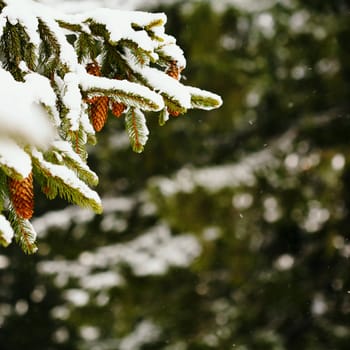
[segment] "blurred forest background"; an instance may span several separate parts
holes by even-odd
[[[26,257],[15,243],[0,252],[0,350],[207,350],[211,349],[260,350],[335,350],[348,349],[350,342],[350,90],[350,1],[256,0],[218,7],[206,1],[181,1],[151,9],[168,15],[167,32],[176,37],[188,60],[184,75],[188,83],[220,94],[225,102],[221,109],[210,112],[192,111],[160,127],[156,117],[148,115],[152,133],[144,153],[140,155],[131,152],[121,120],[110,119],[89,159],[90,165],[100,176],[98,191],[104,199],[105,213],[100,216],[59,201],[36,200],[36,219],[32,222],[40,233],[38,254]]]

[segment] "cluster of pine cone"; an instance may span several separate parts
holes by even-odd
[[[114,101],[110,101],[109,97],[105,96],[97,96],[87,100],[90,105],[90,115],[91,121],[95,131],[99,132],[104,126],[106,122],[109,108],[110,108],[114,116],[119,118],[127,107],[122,103]],[[176,61],[171,61],[166,73],[166,74],[179,81],[182,68],[179,68]],[[101,76],[101,71],[99,65],[95,62],[87,64],[86,69],[89,74],[96,76]],[[172,110],[169,107],[168,110],[169,114],[173,116],[179,116],[180,112]]]
[[[90,104],[90,115],[91,121],[95,131],[97,132],[101,131],[105,124],[107,119],[109,107],[111,108],[113,115],[119,118],[127,107],[122,103],[114,101],[110,101],[109,96],[96,96],[86,101]],[[93,62],[88,64],[86,68],[87,72],[92,75],[97,76],[101,76],[100,68],[97,63]]]

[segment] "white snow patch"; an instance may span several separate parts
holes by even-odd
[[[71,125],[70,128],[73,132],[79,130],[79,124],[81,112],[81,104],[82,96],[79,87],[79,81],[78,76],[74,73],[67,73],[64,77],[64,86],[65,86],[62,99],[63,102],[68,109],[68,113],[66,114],[66,118],[69,119]]]
[[[255,173],[266,168],[277,166],[278,162],[269,150],[264,150],[248,157],[236,164],[227,164],[218,166],[214,166],[198,169],[188,168],[184,168],[177,172],[173,179],[162,177],[155,177],[150,180],[150,184],[158,188],[164,196],[172,196],[178,193],[191,193],[195,187],[201,187],[212,193],[214,193],[226,188],[233,188],[241,186],[245,186],[252,187],[256,182],[256,178]]]
[[[17,144],[13,141],[5,137],[0,139],[0,164],[5,167],[15,172],[24,178],[28,176],[31,171],[32,167],[31,159],[29,155]]]
[[[118,273],[111,271],[105,271],[107,272],[103,272],[91,274],[86,276],[82,276],[80,280],[80,284],[84,289],[93,290],[109,289],[115,287],[120,286],[124,284],[124,281],[122,277]]]
[[[0,67],[0,94],[2,98],[0,106],[0,122],[1,126],[0,133],[0,137],[9,136],[17,138],[24,144],[28,144],[35,145],[42,148],[46,148],[50,144],[54,137],[55,133],[49,117],[45,110],[38,102],[52,104],[52,90],[50,86],[49,90],[45,78],[39,78],[38,74],[29,75],[25,82],[16,82],[10,73]]]
[[[76,306],[79,307],[85,306],[89,301],[89,295],[87,292],[80,289],[68,289],[64,294],[64,298],[71,303]]]
[[[83,288],[92,290],[101,289],[109,289],[123,284],[123,279],[121,275],[118,271],[118,266],[127,264],[136,276],[159,275],[163,275],[172,267],[187,267],[201,252],[201,246],[195,236],[188,234],[184,234],[173,236],[170,231],[169,227],[164,224],[160,224],[147,231],[140,234],[140,237],[126,243],[122,243],[106,246],[98,249],[93,252],[83,252],[76,261],[67,261],[63,260],[55,261],[44,261],[38,264],[38,271],[41,273],[57,275],[58,280],[67,281],[72,278],[77,280],[78,284]],[[96,273],[96,270],[107,270],[111,272],[110,274],[103,272]]]
[[[148,320],[144,320],[139,323],[134,331],[122,339],[119,345],[119,350],[130,350],[141,349],[143,345],[149,343],[153,342],[159,338],[161,332],[158,326],[157,326],[152,322]]]
[[[14,235],[14,232],[8,220],[2,215],[0,215],[0,233],[1,239],[5,241],[5,243],[9,244],[12,240]]]

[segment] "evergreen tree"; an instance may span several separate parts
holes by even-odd
[[[101,9],[88,13],[69,16],[47,8],[32,1],[5,0],[0,2],[0,23],[1,97],[3,102],[1,107],[0,172],[0,240],[3,245],[8,245],[14,235],[26,253],[36,251],[34,230],[30,222],[34,209],[34,185],[39,187],[50,200],[59,196],[81,206],[89,207],[99,214],[102,210],[101,202],[97,193],[90,188],[98,183],[98,177],[87,165],[87,145],[96,143],[95,133],[101,131],[109,115],[123,118],[132,149],[136,152],[142,152],[148,138],[149,131],[147,127],[145,113],[157,111],[161,126],[172,116],[179,116],[191,108],[211,109],[220,106],[221,100],[219,96],[197,88],[183,85],[181,81],[181,73],[186,64],[182,51],[176,44],[175,38],[165,33],[164,28],[166,18],[164,14],[153,14],[142,12],[123,12],[115,10]]]

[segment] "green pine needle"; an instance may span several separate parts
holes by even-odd
[[[148,129],[146,124],[146,120],[144,116],[140,110],[134,108],[130,108],[126,115],[125,120],[125,124],[126,128],[133,151],[140,154],[143,150],[148,138]]]

